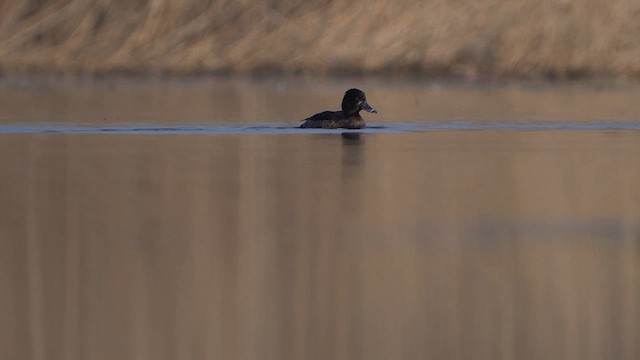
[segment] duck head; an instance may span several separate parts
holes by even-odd
[[[378,112],[367,103],[365,93],[358,89],[349,89],[345,94],[342,103],[342,112],[348,117],[355,116],[359,116],[359,111],[364,110],[371,113],[376,113]]]

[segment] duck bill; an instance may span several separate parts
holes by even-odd
[[[362,107],[363,110],[365,110],[370,113],[376,113],[378,112],[367,103],[368,102],[363,102]]]

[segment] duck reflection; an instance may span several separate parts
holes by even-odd
[[[343,141],[343,145],[360,145],[364,143],[364,140],[361,132],[342,132],[341,135]]]
[[[364,169],[365,157],[364,147],[365,139],[365,135],[359,132],[341,132],[342,144],[342,170],[343,185],[347,187],[355,187],[351,190],[356,190],[358,184],[362,179]]]

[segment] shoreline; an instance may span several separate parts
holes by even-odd
[[[182,73],[142,70],[136,71],[130,70],[124,71],[86,72],[42,71],[16,71],[12,72],[0,71],[0,88],[9,83],[60,83],[77,84],[86,82],[161,83],[236,82],[240,83],[244,82],[268,84],[309,84],[314,83],[320,86],[361,83],[383,86],[447,87],[498,89],[508,88],[527,89],[562,88],[580,88],[596,90],[609,89],[636,89],[640,84],[640,78],[614,77],[586,77],[571,79],[563,79],[535,77],[503,77],[469,78],[444,74],[426,74],[422,73],[402,74],[395,74],[352,72],[330,72],[322,75],[306,73],[289,73],[280,71],[240,72],[199,71]]]
[[[195,77],[216,78],[232,78],[236,77],[271,78],[275,77],[288,78],[328,79],[337,78],[380,78],[410,80],[435,80],[471,83],[480,82],[533,82],[556,83],[589,82],[619,82],[640,83],[640,73],[630,72],[624,74],[612,73],[602,73],[583,71],[560,75],[552,72],[530,74],[502,73],[472,74],[459,72],[439,67],[431,69],[419,70],[408,68],[404,69],[400,68],[376,70],[367,70],[351,68],[339,68],[320,71],[309,69],[288,70],[275,67],[258,68],[241,71],[230,69],[215,69],[180,67],[145,67],[141,66],[88,68],[75,66],[51,67],[36,65],[3,66],[0,58],[0,78],[11,77],[47,76],[56,77],[95,78],[121,77],[132,78],[191,78]]]

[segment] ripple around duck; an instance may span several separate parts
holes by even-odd
[[[631,131],[640,130],[640,121],[559,122],[487,122],[465,121],[433,122],[417,122],[371,123],[366,128],[354,130],[340,129],[301,129],[294,125],[283,123],[261,123],[249,125],[227,124],[199,125],[178,125],[172,126],[148,124],[94,127],[60,123],[0,125],[0,134],[62,133],[67,134],[131,134],[152,135],[177,134],[319,134],[342,133],[346,132],[373,133],[433,132],[440,131]]]

